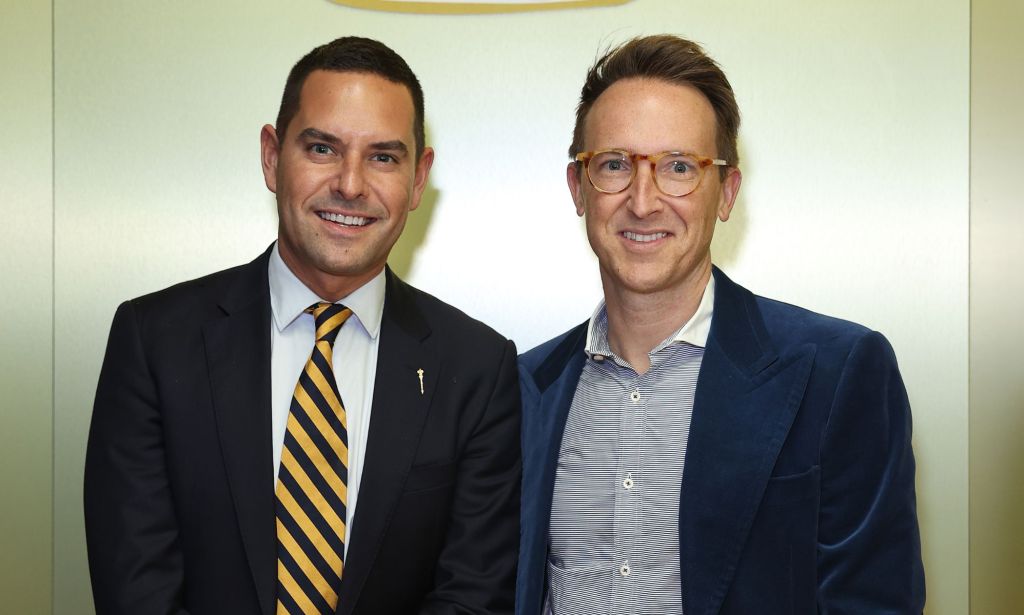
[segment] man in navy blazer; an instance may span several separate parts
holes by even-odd
[[[925,594],[915,500],[910,408],[892,349],[881,335],[858,325],[751,294],[711,264],[710,245],[716,222],[727,221],[741,183],[736,147],[739,113],[729,81],[698,45],[669,35],[635,39],[609,52],[589,71],[579,105],[566,179],[600,266],[604,300],[588,321],[519,357],[523,405],[523,494],[516,612],[521,614],[682,613],[689,615],[828,613],[921,613]]]
[[[93,595],[99,615],[470,614],[512,613],[519,503],[519,402],[514,345],[478,321],[401,281],[385,266],[387,256],[424,191],[434,152],[424,145],[422,89],[404,60],[380,42],[348,36],[311,51],[290,72],[276,126],[262,127],[261,148],[265,184],[276,194],[280,220],[278,242],[253,262],[123,303],[115,316],[99,381],[86,458],[85,517]],[[352,313],[335,337],[321,338],[307,307],[342,302]],[[320,349],[333,343],[333,358]]]

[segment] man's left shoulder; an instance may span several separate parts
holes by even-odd
[[[454,306],[402,280],[392,273],[389,277],[389,292],[398,305],[406,307],[413,306],[417,316],[422,318],[431,331],[431,335],[450,342],[470,343],[476,345],[504,347],[510,341],[491,327]]]
[[[855,349],[878,357],[886,356],[895,364],[895,357],[890,344],[883,334],[859,323],[823,314],[788,303],[754,295],[766,329],[774,344],[781,354],[810,344],[815,346],[820,359],[831,355],[842,363]]]

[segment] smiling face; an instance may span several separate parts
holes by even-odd
[[[404,228],[407,214],[418,206],[433,159],[433,152],[427,147],[417,162],[412,98],[406,87],[373,74],[314,70],[302,86],[299,109],[282,136],[271,126],[265,125],[261,133],[262,166],[267,187],[277,195],[279,222],[278,247],[283,260],[297,277],[323,299],[334,301],[348,294],[376,276],[384,266],[389,253]]]
[[[599,193],[574,162],[567,168],[567,178],[579,216],[585,216],[588,239],[599,261],[606,299],[611,301],[624,293],[644,294],[661,293],[694,293],[699,297],[711,273],[710,247],[716,219],[727,220],[740,185],[740,170],[729,166],[722,180],[715,166],[708,168],[697,190],[683,197],[667,196],[657,188],[648,163],[639,164],[632,185],[618,194]],[[585,120],[582,143],[587,151],[618,149],[645,154],[678,151],[717,158],[715,114],[707,98],[696,89],[659,80],[632,78],[617,81],[598,97]]]

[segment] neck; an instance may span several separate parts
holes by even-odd
[[[711,274],[710,263],[706,269],[697,272],[683,283],[668,289],[650,293],[641,293],[613,285],[602,272],[602,276],[608,321],[608,339],[611,350],[626,361],[639,373],[645,373],[650,367],[649,353],[659,344],[689,321],[697,311]]]
[[[321,299],[331,302],[335,302],[347,296],[367,283],[379,274],[384,265],[365,273],[355,276],[334,275],[320,270],[295,257],[296,256],[279,240],[279,253],[285,264],[301,282]]]

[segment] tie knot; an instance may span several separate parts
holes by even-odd
[[[315,318],[317,342],[324,341],[333,344],[341,327],[351,314],[351,310],[340,304],[320,302],[309,307],[305,311],[312,314]]]

